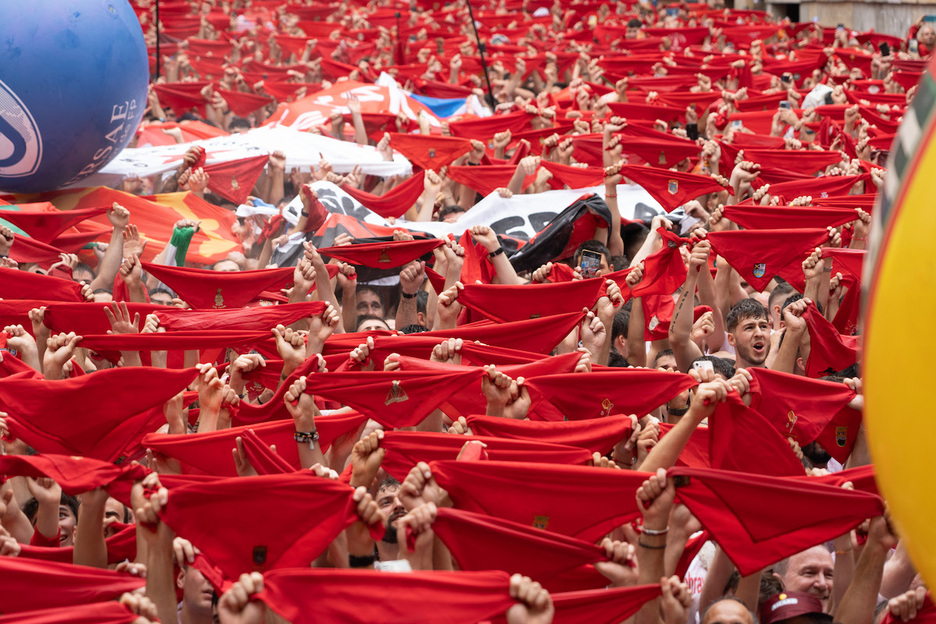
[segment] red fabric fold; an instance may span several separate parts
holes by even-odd
[[[522,285],[467,284],[458,296],[458,301],[463,305],[497,322],[517,321],[574,312],[587,308],[591,309],[600,296],[604,285],[604,280],[600,278],[559,283],[534,283]]]
[[[824,169],[828,166],[840,163],[842,159],[841,153],[837,151],[815,150],[792,150],[756,149],[744,149],[744,156],[745,160],[751,161],[769,169],[777,168],[782,169],[787,168],[791,162],[795,162],[797,170],[805,173],[812,174]]]
[[[593,589],[552,594],[552,599],[555,610],[554,623],[559,624],[617,624],[635,614],[644,604],[661,596],[661,588],[659,584],[627,587]]]
[[[621,415],[583,421],[540,422],[536,421],[519,420],[481,415],[468,415],[466,419],[473,432],[480,435],[521,440],[527,440],[580,447],[603,455],[608,453],[617,443],[630,436],[633,427],[630,418]]]
[[[842,208],[801,207],[791,206],[760,206],[730,205],[724,207],[723,212],[724,217],[746,229],[770,229],[778,227],[801,228],[813,229],[831,227],[836,227],[855,220],[858,216],[855,211]]]
[[[311,301],[272,306],[262,306],[238,309],[222,309],[188,310],[158,306],[153,308],[159,319],[160,327],[165,328],[168,332],[201,330],[256,331],[270,330],[278,324],[289,325],[301,319],[321,315],[327,305],[320,301]]]
[[[429,373],[425,371],[410,372],[404,371],[375,371],[341,372],[311,375],[307,377],[307,393],[338,402],[352,407],[387,427],[395,428],[416,426],[454,394],[472,384],[479,383],[484,371],[479,368],[465,368],[461,370],[453,368],[451,372]]]
[[[560,189],[567,185],[570,189],[588,188],[602,185],[604,180],[604,169],[599,167],[579,167],[546,161],[542,161],[541,166],[551,172],[553,176],[549,183],[553,189]]]
[[[378,196],[358,189],[348,184],[343,184],[341,188],[364,206],[384,218],[400,218],[415,204],[424,191],[424,185],[425,171],[413,172],[415,173],[404,181],[383,194]]]
[[[739,230],[716,232],[710,232],[707,237],[715,251],[726,259],[729,264],[756,290],[763,291],[775,274],[779,275],[801,290],[804,284],[802,269],[802,263],[814,249],[828,241],[828,233],[826,229],[812,228],[810,229],[785,229]]]
[[[249,429],[243,433],[242,442],[247,459],[251,465],[260,475],[293,473],[297,469],[288,462],[268,445],[252,430]]]
[[[445,241],[438,239],[426,239],[424,240],[375,242],[319,248],[319,253],[354,265],[382,269],[389,269],[403,266],[431,252],[438,247],[443,245]]]
[[[160,516],[177,534],[188,539],[231,579],[237,579],[241,573],[255,571],[265,572],[278,568],[308,566],[338,534],[358,519],[352,498],[353,490],[347,485],[303,471],[296,473],[193,482],[170,488],[168,502]],[[253,527],[248,534],[244,534],[244,527]]]
[[[66,494],[75,495],[87,492],[99,487],[106,487],[110,489],[121,489],[128,495],[133,481],[140,480],[148,473],[147,469],[137,464],[120,467],[93,458],[51,454],[42,455],[0,455],[0,474],[10,476],[49,477],[56,481]],[[118,481],[124,482],[117,486]]]
[[[746,406],[736,392],[731,392],[726,401],[718,404],[713,415],[709,420],[709,454],[712,466],[716,469],[776,476],[797,476],[803,473],[803,467],[786,440],[772,424],[755,410]]]
[[[4,589],[2,612],[6,615],[34,611],[38,605],[48,609],[97,603],[100,608],[104,602],[117,599],[125,592],[131,592],[145,586],[145,579],[109,570],[98,569],[93,567],[48,561],[33,560],[16,557],[0,557],[0,584]]]
[[[257,596],[271,608],[294,624],[315,624],[321,622],[411,624],[416,613],[423,624],[475,624],[503,613],[516,602],[509,595],[509,575],[500,571],[464,572],[419,571],[403,574],[386,573],[380,574],[367,570],[318,569],[278,570],[265,574],[263,591]]]
[[[546,400],[556,407],[569,420],[583,420],[599,418],[615,414],[634,414],[641,417],[697,383],[689,375],[645,369],[601,369],[588,373],[578,373],[541,376],[524,381],[533,396]]]
[[[8,422],[12,435],[23,440],[41,452],[86,456],[111,462],[120,461],[134,452],[143,436],[166,421],[162,411],[164,403],[188,385],[197,375],[196,369],[170,370],[139,367],[128,367],[98,371],[93,374],[70,379],[51,381],[16,376],[0,379],[0,404],[9,415]]]
[[[559,466],[551,464],[489,461],[477,462],[459,462],[447,460],[432,462],[430,468],[436,480],[450,495],[457,509],[472,511],[574,537],[589,542],[595,542],[613,529],[639,514],[634,493],[649,475],[638,472],[577,466]],[[620,493],[609,498],[608,492]]]
[[[297,444],[294,440],[295,425],[283,406],[284,419],[250,425],[245,425],[194,435],[149,433],[140,443],[145,447],[181,462],[183,474],[205,474],[226,477],[237,477],[231,450],[236,447],[235,438],[245,434],[249,428],[267,445],[276,444],[278,455],[297,471],[300,467]],[[325,452],[336,438],[357,430],[366,421],[366,417],[356,412],[317,416],[315,422],[320,438],[318,444]]]
[[[680,237],[664,228],[659,228],[658,231],[663,240],[663,246],[644,260],[644,270],[642,280],[632,291],[633,297],[642,297],[655,294],[668,296],[673,294],[685,281],[687,270],[678,247],[684,244],[688,244],[689,240]]]
[[[256,156],[220,162],[204,166],[204,170],[209,176],[208,188],[216,194],[238,205],[245,203],[252,192],[269,159],[267,153]]]
[[[719,192],[726,189],[713,178],[709,176],[630,165],[625,165],[621,170],[622,175],[632,180],[641,186],[669,212],[671,212],[688,201],[706,193]]]
[[[0,268],[0,298],[11,299],[34,299],[50,301],[64,301],[83,302],[84,300],[81,294],[81,285],[73,281],[7,268]]]
[[[451,179],[472,189],[484,196],[490,195],[498,188],[508,186],[516,171],[516,166],[511,164],[504,165],[454,166],[449,167],[447,174]],[[535,175],[525,176],[522,186],[523,190],[535,180]]]
[[[391,146],[402,154],[414,164],[425,169],[432,169],[437,171],[472,150],[472,145],[469,139],[431,135],[391,133]]]
[[[841,383],[815,380],[792,374],[755,368],[750,370],[753,376],[751,384],[752,408],[756,409],[786,437],[791,437],[803,446],[815,441],[843,465],[852,451],[862,419],[861,412],[847,406],[857,393]]]
[[[806,372],[808,377],[816,378],[837,373],[857,362],[859,354],[859,345],[857,337],[841,335],[835,328],[818,310],[814,304],[810,304],[802,315],[806,321],[810,339],[810,352],[806,365]]]
[[[580,566],[607,560],[604,549],[594,544],[571,537],[550,533],[511,521],[496,518],[476,512],[446,508],[440,508],[431,528],[448,548],[458,564],[460,570],[474,571],[485,570],[501,570],[511,574],[520,573],[542,583],[563,572],[570,571]]]
[[[536,353],[548,353],[572,331],[584,317],[585,313],[580,311],[539,318],[500,324],[482,323],[460,326],[454,329],[438,330],[421,333],[421,337],[436,337],[442,339],[451,337],[480,342],[491,345],[506,347]]]
[[[240,308],[247,304],[263,291],[273,288],[287,287],[292,281],[294,267],[231,272],[225,272],[158,265],[143,262],[143,268],[154,277],[168,286],[193,307],[198,308]]]
[[[136,556],[136,525],[127,525],[122,530],[106,539],[108,564],[115,564],[125,560],[133,560]],[[50,561],[69,564],[73,561],[74,547],[41,547],[22,544],[19,559]],[[129,505],[129,496],[121,501]]]
[[[0,210],[0,218],[24,230],[30,237],[45,243],[51,243],[61,234],[78,223],[83,221],[106,213],[110,208],[103,207],[76,209],[64,211],[56,210],[49,201],[35,204],[19,204]]]
[[[868,177],[864,174],[856,176],[826,176],[771,184],[769,190],[770,195],[774,195],[790,201],[800,196],[812,196],[814,200],[834,196],[847,195],[853,186],[860,181],[868,182]],[[760,186],[755,181],[755,186]]]
[[[487,144],[496,133],[509,130],[513,133],[518,133],[530,129],[530,124],[533,117],[524,111],[512,113],[449,123],[449,127],[452,134],[457,137],[479,140]]]
[[[668,470],[668,477],[688,477],[688,484],[677,485],[676,499],[686,505],[719,544],[743,576],[756,572],[782,559],[812,546],[838,537],[867,519],[883,513],[883,501],[875,495],[804,480],[711,470],[675,467]],[[810,509],[805,515],[802,509]]]
[[[272,102],[271,98],[252,93],[237,91],[232,91],[220,89],[214,90],[221,95],[225,100],[230,110],[236,115],[242,117],[246,117],[258,109]]]
[[[446,433],[416,432],[409,431],[390,431],[385,433],[380,445],[387,453],[381,465],[391,475],[402,481],[413,467],[420,461],[425,462],[447,460],[455,460],[465,443],[475,440],[486,444],[485,452],[490,460],[520,462],[538,461],[566,465],[583,465],[592,457],[585,449],[537,441],[501,439],[475,435],[471,436],[457,436]]]
[[[41,609],[0,616],[0,624],[130,624],[140,617],[120,603],[115,601]],[[44,597],[37,599],[46,604]],[[47,592],[42,592],[43,597]]]

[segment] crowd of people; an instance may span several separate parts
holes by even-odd
[[[388,80],[424,100],[464,98],[467,112],[445,117],[365,110],[352,95],[310,131],[412,161],[413,175],[382,177],[320,165],[287,171],[285,153],[274,152],[243,207],[213,192],[204,149],[194,142],[172,174],[124,180],[119,190],[132,194],[185,193],[235,213],[236,252],[208,263],[192,244],[203,223],[186,217],[166,233],[141,232],[136,222],[160,202],[54,211],[25,207],[0,213],[0,622],[447,622],[701,624],[930,622],[936,611],[878,492],[862,421],[859,294],[873,211],[895,136],[936,41],[932,22],[921,17],[905,38],[802,23],[709,3],[506,0],[481,3],[241,0],[171,0],[134,2],[155,67],[144,124],[183,144],[186,131],[247,132],[275,118],[280,107],[345,82]],[[460,236],[432,237],[413,224],[438,220],[457,227],[486,195],[540,195],[546,205],[565,187],[584,193],[530,239],[474,222]],[[322,204],[316,182],[332,182],[393,224],[361,235]],[[641,185],[663,210],[642,221],[618,194]],[[76,223],[97,220],[97,242],[72,248]]]

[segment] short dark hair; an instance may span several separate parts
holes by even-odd
[[[355,327],[355,331],[365,322],[369,320],[377,320],[387,324],[384,318],[376,315],[368,314],[363,314],[357,316]]]
[[[438,213],[438,219],[441,221],[450,214],[461,213],[465,213],[466,209],[459,205],[449,205],[441,208]]]
[[[36,498],[32,497],[23,503],[21,508],[23,512],[32,523],[35,520],[39,505]],[[77,522],[78,514],[79,500],[75,497],[68,495],[63,492],[60,499],[60,505],[67,506],[72,512]]]
[[[674,352],[673,349],[665,349],[658,352],[655,357],[653,363],[653,367],[655,368],[662,357],[674,356]]]
[[[644,24],[637,18],[631,18],[627,23],[627,27],[632,28],[639,28]]]
[[[608,266],[611,267],[611,253],[607,246],[593,239],[590,239],[579,245],[574,254],[573,258],[576,264],[580,264],[581,255],[584,250],[594,251],[603,255]]]
[[[628,368],[630,365],[629,361],[622,355],[616,352],[612,351],[609,355],[609,359],[608,366],[613,367]]]
[[[628,268],[629,264],[628,260],[625,256],[621,255],[611,256],[611,268],[615,271],[619,271]]]
[[[620,335],[627,339],[628,335],[628,329],[630,317],[630,312],[626,310],[621,310],[615,314],[612,322],[611,337],[612,344]]]
[[[228,126],[230,130],[234,130],[238,128],[244,128],[248,130],[251,129],[251,125],[248,119],[240,117],[234,116],[231,120]]]
[[[410,324],[399,329],[398,332],[402,334],[412,334],[426,332],[430,331],[427,327],[417,324]]]
[[[720,374],[726,378],[724,379],[731,379],[735,373],[735,368],[731,360],[710,355],[704,355],[693,360],[693,363],[699,361],[707,361],[712,362],[714,372]]]
[[[797,291],[792,285],[785,281],[778,283],[770,293],[768,299],[768,306],[772,308],[781,296],[785,299]]]
[[[726,321],[726,328],[729,333],[733,332],[741,321],[752,318],[763,319],[769,321],[769,316],[767,308],[757,300],[751,298],[747,298],[741,300],[732,307],[727,316]]]

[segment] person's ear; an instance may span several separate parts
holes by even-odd
[[[729,332],[728,334],[727,332],[727,339],[730,346],[735,347],[735,338],[734,334]]]
[[[177,576],[176,582],[178,589],[183,589],[185,581],[185,570],[186,569],[182,568]]]

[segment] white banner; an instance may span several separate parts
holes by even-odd
[[[185,152],[193,145],[203,146],[207,153],[207,164],[232,161],[280,150],[286,155],[286,171],[296,168],[307,170],[318,165],[321,160],[327,160],[336,173],[349,173],[358,165],[363,173],[382,177],[411,174],[412,166],[404,156],[395,153],[393,161],[385,161],[375,148],[293,129],[288,127],[260,127],[244,133],[173,145],[125,149],[105,167],[79,184],[83,187],[100,185],[113,186],[128,177],[145,177],[174,171],[179,165]]]
[[[505,199],[495,192],[486,197],[464,214],[454,223],[430,222],[413,222],[399,219],[392,223],[366,208],[336,185],[326,182],[318,182],[312,185],[328,211],[350,215],[368,223],[390,226],[396,225],[408,229],[426,232],[439,238],[451,234],[457,238],[473,225],[488,225],[499,234],[525,240],[529,240],[558,214],[584,194],[596,193],[604,198],[605,186],[582,189],[548,191],[535,194],[521,194]],[[639,185],[618,185],[618,204],[622,218],[631,220],[648,219],[665,212],[662,207]],[[297,222],[301,206],[300,200],[295,198],[284,213],[285,217],[293,223]],[[671,213],[678,218],[682,216],[681,210]]]

